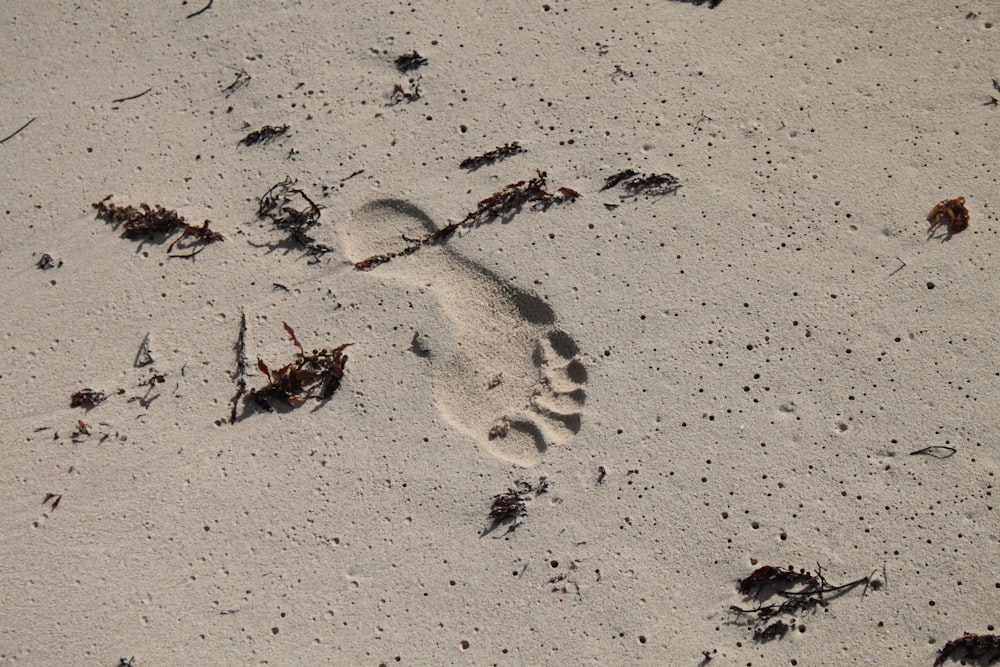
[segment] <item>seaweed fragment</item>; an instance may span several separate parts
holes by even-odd
[[[355,270],[366,271],[397,258],[415,253],[422,247],[446,242],[460,227],[472,227],[491,222],[497,219],[511,217],[522,210],[526,204],[532,204],[532,210],[546,210],[553,205],[573,201],[581,195],[573,189],[561,187],[553,194],[546,191],[546,173],[538,170],[534,178],[509,184],[499,191],[479,202],[476,209],[470,212],[460,221],[451,223],[418,239],[403,239],[408,245],[400,250],[373,256],[354,264]]]
[[[258,130],[251,132],[241,139],[237,145],[253,146],[259,143],[267,144],[287,132],[290,126],[286,124],[279,126],[265,125]]]
[[[927,220],[931,223],[929,230],[930,234],[940,225],[947,226],[948,236],[963,231],[969,226],[970,216],[969,212],[965,206],[965,197],[959,197],[942,201],[935,205],[927,216]]]
[[[236,358],[236,370],[232,376],[237,388],[234,396],[231,401],[232,405],[230,416],[230,425],[236,422],[238,405],[247,391],[246,372],[246,365],[245,340],[247,328],[245,311],[241,310],[240,326],[236,342],[234,345],[234,350]]]
[[[489,165],[515,155],[527,152],[520,144],[515,141],[496,148],[483,154],[465,159],[459,165],[459,167],[470,171],[474,171],[485,165]]]
[[[301,189],[292,187],[296,182],[286,176],[285,180],[272,186],[258,201],[258,217],[270,219],[276,228],[286,233],[288,238],[306,249],[307,253],[317,261],[319,257],[332,251],[331,247],[317,242],[309,231],[319,225],[322,207],[315,202]],[[300,199],[306,204],[294,203],[296,198]]]
[[[518,481],[505,492],[494,496],[488,516],[490,523],[479,536],[483,537],[492,532],[502,525],[508,525],[505,535],[512,533],[521,523],[520,519],[527,515],[526,502],[543,494],[548,490],[548,482],[546,476],[540,476],[537,485],[522,481]]]
[[[758,568],[748,576],[737,581],[737,589],[747,599],[757,603],[752,607],[746,608],[735,605],[730,606],[730,610],[740,616],[749,614],[752,618],[750,625],[754,628],[754,641],[763,642],[781,638],[790,627],[782,617],[789,618],[793,625],[795,613],[813,611],[818,606],[826,606],[832,600],[863,584],[866,593],[869,587],[876,591],[882,584],[872,579],[874,574],[840,585],[831,585],[824,577],[822,568],[818,566],[815,573],[804,569],[796,570],[790,566],[786,568],[765,565]],[[779,601],[764,604],[773,597],[778,597]]]
[[[130,206],[119,206],[108,202],[114,195],[109,195],[91,206],[97,210],[97,217],[104,220],[116,228],[121,227],[123,237],[131,239],[154,238],[158,235],[169,236],[180,230],[182,235],[171,243],[166,252],[170,252],[183,238],[194,237],[197,243],[209,243],[225,240],[221,234],[209,228],[210,221],[206,220],[199,228],[186,224],[185,219],[174,210],[167,210],[157,204],[154,209],[145,203],[141,203],[139,209]]]
[[[410,53],[399,55],[394,61],[396,67],[400,72],[405,73],[409,71],[417,69],[428,63],[427,59],[423,57],[415,50]]]
[[[258,406],[269,412],[273,410],[269,401],[276,399],[291,407],[304,403],[307,399],[312,398],[322,401],[329,399],[339,388],[343,378],[348,357],[342,352],[353,343],[345,343],[331,350],[321,349],[306,353],[291,327],[287,323],[283,323],[284,329],[298,350],[295,360],[279,369],[273,371],[258,357],[257,368],[268,377],[268,384],[262,388],[252,390],[247,393],[247,398],[255,401]]]
[[[639,172],[631,169],[626,169],[606,178],[604,186],[602,187],[600,191],[605,191],[617,185],[623,181],[639,175]]]
[[[395,84],[389,102],[386,106],[395,106],[403,102],[411,103],[421,98],[420,85],[420,77],[407,79],[408,88],[404,88],[402,84]]]
[[[94,390],[88,387],[75,392],[71,397],[70,408],[83,407],[88,410],[95,407],[103,402],[107,399],[107,395],[103,392]]]
[[[241,88],[249,84],[252,78],[250,74],[247,73],[246,70],[242,68],[236,73],[234,81],[221,90],[227,98]]]
[[[58,265],[51,255],[47,253],[43,253],[36,264],[37,268],[44,271],[55,268],[61,268],[63,264],[63,260],[58,260]]]
[[[991,665],[1000,661],[1000,635],[978,635],[966,632],[962,637],[948,642],[941,648],[937,657],[933,663],[933,667],[940,667],[947,659],[977,660],[983,665]]]
[[[605,185],[601,191],[620,185],[626,193],[619,195],[622,200],[637,198],[642,195],[649,196],[661,196],[675,193],[681,186],[680,181],[670,173],[655,174],[641,174],[629,169],[618,173],[606,179]]]
[[[783,621],[779,620],[765,627],[756,629],[753,635],[754,640],[761,643],[766,642],[783,637],[791,627]]]
[[[704,4],[708,4],[709,8],[713,9],[717,7],[721,4],[723,0],[673,0],[674,2],[678,2],[690,4],[697,6],[700,6]]]

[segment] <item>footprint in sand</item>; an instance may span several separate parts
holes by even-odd
[[[571,337],[556,327],[553,310],[536,296],[506,284],[494,274],[443,245],[432,245],[371,270],[373,274],[382,274],[428,288],[434,293],[457,335],[458,347],[447,352],[434,349],[432,363],[437,367],[433,385],[435,402],[450,423],[476,440],[498,458],[524,466],[535,466],[549,447],[566,441],[580,430],[587,372],[579,358],[579,348]],[[362,206],[341,229],[341,239],[348,258],[354,262],[401,249],[405,238],[421,238],[439,229],[423,211],[403,199],[380,199]]]

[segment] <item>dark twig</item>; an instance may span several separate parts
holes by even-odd
[[[36,118],[32,118],[19,128],[9,135],[2,139],[0,139],[0,144],[4,143],[18,134],[26,128],[32,123],[36,120]]]
[[[130,96],[112,100],[112,103],[119,103],[132,100],[137,99],[147,94],[152,91],[152,88],[149,88],[144,91],[140,93]]]
[[[167,257],[172,258],[191,259],[195,257],[205,250],[205,246],[201,246],[190,252],[185,254],[168,254]]]
[[[211,8],[214,0],[209,0],[207,4],[201,9],[191,14],[187,15],[187,19],[193,18],[205,12]]]
[[[62,494],[47,493],[43,500],[43,505],[49,505],[50,511],[54,511],[60,503],[62,498]]]
[[[889,274],[890,277],[894,275],[904,268],[905,268],[906,264],[903,260],[898,257],[895,258],[900,262],[900,266],[894,270],[894,271]]]
[[[227,98],[239,89],[249,84],[252,77],[242,67],[237,73],[233,82],[222,90]]]
[[[133,365],[135,368],[139,368],[154,364],[156,362],[151,355],[150,346],[150,334],[147,333],[141,343],[137,352]]]
[[[911,455],[927,455],[936,458],[942,459],[950,457],[957,453],[957,449],[949,446],[929,446],[909,453]]]
[[[233,378],[237,386],[237,390],[232,401],[232,408],[230,416],[230,424],[235,423],[238,406],[241,400],[246,393],[247,388],[246,377],[246,367],[245,338],[247,329],[245,312],[241,310],[241,315],[240,326],[237,340],[234,345],[234,349],[236,356],[236,369]]]

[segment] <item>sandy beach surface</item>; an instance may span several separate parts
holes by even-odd
[[[1000,5],[989,3],[738,0],[544,3],[132,1],[1,3],[0,304],[0,665],[859,665],[988,664],[1000,654],[1000,601],[998,239],[1000,120]]]

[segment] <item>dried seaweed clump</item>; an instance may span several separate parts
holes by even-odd
[[[290,177],[285,180],[274,185],[259,199],[257,213],[259,218],[269,218],[277,228],[287,234],[289,238],[306,249],[309,254],[317,258],[322,255],[332,251],[331,247],[316,241],[310,230],[319,225],[322,207],[315,203],[302,189],[292,187],[295,182]],[[297,202],[301,200],[304,204]]]
[[[548,491],[548,482],[545,476],[540,476],[537,485],[522,481],[516,482],[515,487],[509,489],[504,493],[494,496],[488,517],[490,523],[481,534],[481,537],[490,533],[502,525],[508,525],[507,531],[503,535],[511,534],[521,523],[520,519],[526,516],[527,512],[525,504],[532,496],[537,497]]]
[[[939,667],[950,658],[962,659],[964,665],[968,661],[976,660],[981,665],[991,665],[1000,661],[1000,635],[978,635],[965,632],[962,638],[949,641],[941,649],[932,666]]]
[[[471,157],[464,160],[459,164],[460,168],[473,171],[482,167],[521,153],[527,152],[518,142],[513,142],[504,145],[478,156]]]
[[[267,144],[288,131],[289,125],[285,124],[280,126],[265,125],[260,129],[249,133],[238,142],[238,145],[252,146],[259,143]]]
[[[733,605],[729,609],[738,615],[750,615],[754,641],[765,642],[783,637],[796,623],[795,614],[811,611],[818,606],[825,606],[832,600],[863,584],[866,592],[870,586],[874,591],[880,584],[872,581],[872,574],[836,587],[828,583],[819,567],[815,573],[803,569],[797,570],[790,566],[786,568],[766,565],[760,567],[748,576],[738,581],[738,590],[746,599],[754,602],[755,606],[748,608]],[[774,602],[765,604],[770,598],[779,598]]]
[[[963,231],[969,227],[970,215],[965,205],[964,196],[948,200],[944,200],[935,205],[927,216],[927,220],[931,223],[930,232],[940,225],[947,225],[949,235]]]
[[[83,407],[88,410],[100,404],[106,400],[107,396],[104,392],[94,390],[90,388],[85,388],[74,393],[71,397],[70,407]]]
[[[258,369],[266,375],[269,381],[265,387],[248,392],[247,397],[254,400],[258,406],[268,411],[272,410],[269,400],[277,399],[292,407],[303,403],[310,398],[325,400],[331,397],[341,385],[348,357],[343,352],[352,343],[345,343],[331,350],[321,349],[306,353],[291,327],[287,323],[283,323],[284,328],[298,350],[295,360],[281,368],[273,371],[258,357]]]
[[[694,5],[699,6],[706,4],[708,4],[709,9],[713,9],[717,7],[721,4],[723,0],[674,0],[672,1],[685,3]]]
[[[174,210],[168,210],[158,205],[153,208],[142,202],[139,209],[130,206],[119,206],[108,202],[114,196],[110,194],[99,202],[91,204],[97,211],[97,217],[117,227],[121,225],[123,237],[131,239],[153,238],[157,235],[169,236],[180,230],[182,234],[169,245],[168,252],[172,251],[176,244],[188,237],[194,237],[197,242],[205,244],[224,240],[223,235],[208,228],[211,221],[205,220],[202,226],[197,227],[186,224],[185,219]]]
[[[421,99],[420,82],[420,76],[407,79],[408,89],[399,84],[395,84],[387,106],[394,106],[404,102],[410,103]]]
[[[422,56],[415,50],[410,53],[400,55],[394,61],[396,68],[403,73],[420,68],[422,66],[427,64],[427,59]]]
[[[527,204],[531,204],[534,210],[545,210],[554,204],[573,201],[581,195],[571,188],[559,187],[554,195],[546,191],[546,173],[539,170],[534,178],[511,183],[501,190],[480,201],[476,209],[468,213],[461,221],[452,223],[419,239],[403,239],[410,244],[401,250],[373,256],[354,264],[356,270],[365,271],[390,261],[395,258],[412,254],[422,247],[444,242],[463,226],[471,227],[490,222],[499,218],[512,216],[518,212]]]
[[[670,173],[642,175],[630,168],[617,173],[607,178],[601,192],[619,185],[626,191],[619,197],[622,199],[632,199],[641,195],[652,196],[660,196],[675,193],[681,186],[680,181]]]

